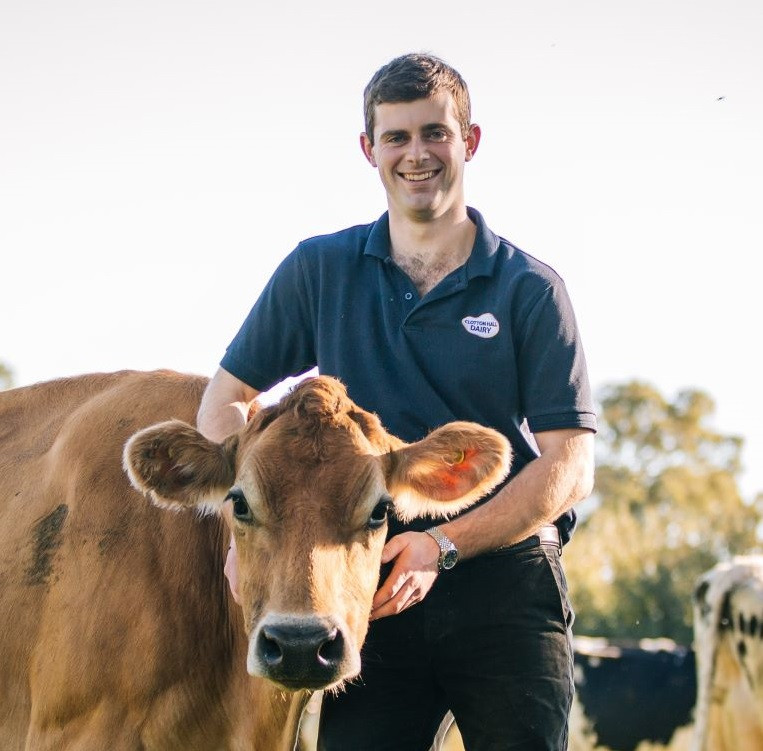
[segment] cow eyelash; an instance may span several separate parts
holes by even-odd
[[[390,496],[383,496],[375,506],[368,520],[367,527],[372,530],[376,530],[380,528],[386,523],[393,504]]]
[[[250,508],[242,491],[234,487],[226,496],[225,501],[231,500],[233,515],[237,520],[248,523],[252,523],[254,519]]]

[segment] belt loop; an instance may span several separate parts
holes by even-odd
[[[553,545],[559,550],[561,556],[562,548],[561,539],[558,528],[554,524],[549,525],[545,525],[538,530],[538,535],[540,544]]]
[[[501,546],[496,550],[514,550],[518,551],[531,547],[546,545],[552,545],[558,549],[561,556],[562,546],[560,534],[557,527],[553,524],[541,526],[536,534],[516,543]]]

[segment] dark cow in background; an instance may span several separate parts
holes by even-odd
[[[575,642],[575,671],[577,698],[588,725],[597,738],[598,745],[617,751],[634,751],[642,740],[668,744],[677,729],[691,723],[696,691],[695,657],[691,649],[678,646],[669,640],[641,641],[638,646],[618,646],[605,640],[576,637]]]
[[[695,733],[693,751],[761,751],[763,747],[763,556],[743,556],[717,565],[698,580],[694,596],[694,624],[699,676]]]

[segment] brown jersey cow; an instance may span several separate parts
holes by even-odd
[[[455,511],[476,500],[506,476],[509,445],[497,432],[468,423],[450,423],[410,446],[386,433],[376,417],[353,404],[338,381],[324,377],[305,380],[278,404],[258,410],[241,431],[220,444],[208,441],[192,427],[206,379],[169,372],[129,372],[64,379],[0,393],[0,748],[4,751],[130,751],[285,750],[294,748],[301,712],[312,689],[335,689],[357,674],[390,511],[410,516]],[[223,562],[231,532],[237,539],[242,606],[233,603],[223,573]]]

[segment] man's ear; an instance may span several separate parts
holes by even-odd
[[[373,145],[367,133],[364,132],[360,134],[360,145],[365,157],[374,168],[376,168],[377,164],[373,154]]]
[[[481,129],[479,125],[475,124],[471,124],[469,127],[469,131],[466,140],[466,154],[465,161],[470,161],[473,157],[479,145],[481,137]]]
[[[473,423],[456,422],[440,427],[422,440],[386,454],[382,458],[387,488],[394,499],[397,515],[405,520],[421,516],[448,516],[463,510],[496,487],[508,474],[511,457],[511,450],[508,440],[497,431]]]

